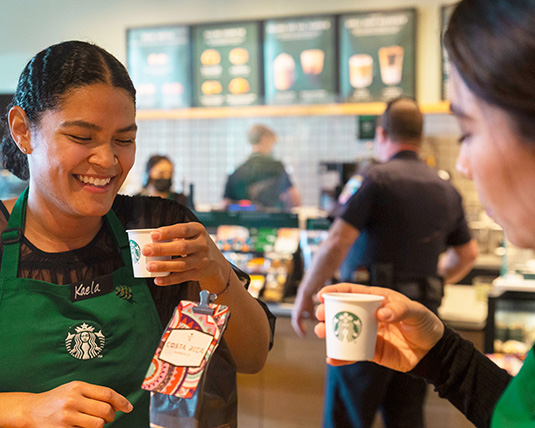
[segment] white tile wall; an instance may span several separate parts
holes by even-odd
[[[262,123],[272,128],[280,136],[273,155],[284,162],[302,196],[304,206],[317,206],[319,202],[319,191],[318,166],[320,161],[349,161],[373,155],[364,142],[357,139],[357,116],[292,116],[288,117],[262,117],[203,119],[157,120],[139,120],[138,147],[137,160],[125,189],[126,193],[134,193],[140,185],[145,163],[150,155],[158,153],[170,156],[176,164],[175,182],[177,190],[181,190],[184,181],[188,190],[189,182],[194,184],[196,204],[216,206],[221,201],[227,176],[249,156],[250,148],[246,140],[246,132],[253,124]],[[422,155],[435,157],[438,168],[446,169],[451,175],[454,183],[462,193],[468,210],[479,210],[479,204],[473,184],[459,175],[455,169],[455,161],[459,148],[458,142],[459,130],[453,117],[446,114],[428,114],[425,119],[424,130],[426,137]]]

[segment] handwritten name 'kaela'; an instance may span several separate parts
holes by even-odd
[[[84,284],[80,284],[80,285],[75,287],[74,290],[74,298],[77,299],[80,297],[91,296],[89,295],[97,294],[101,292],[100,284],[93,281],[92,281],[90,285],[84,286]]]

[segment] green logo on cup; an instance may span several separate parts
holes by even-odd
[[[349,343],[355,341],[361,333],[362,329],[362,322],[359,317],[354,314],[347,312],[340,312],[336,314],[333,320],[333,330],[335,337],[339,339],[342,342],[347,342]]]
[[[134,263],[138,263],[140,259],[141,254],[141,250],[138,244],[133,240],[129,240],[131,254],[134,261]]]

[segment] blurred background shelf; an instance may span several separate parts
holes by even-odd
[[[263,117],[296,116],[327,116],[331,115],[340,116],[348,115],[352,116],[365,115],[380,115],[384,111],[385,103],[381,102],[374,103],[351,103],[329,104],[305,105],[267,105],[240,107],[228,107],[212,108],[202,107],[167,110],[141,110],[137,111],[137,120],[184,119],[226,118],[229,117]],[[424,114],[442,114],[449,113],[449,102],[444,101],[430,104],[423,104],[420,106]]]

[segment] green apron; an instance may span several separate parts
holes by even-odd
[[[505,391],[498,401],[492,416],[491,428],[531,428],[535,426],[535,357],[533,347],[527,355],[520,371],[510,382]]]
[[[163,329],[145,279],[133,277],[128,239],[124,228],[112,209],[106,214],[105,219],[121,251],[123,266],[109,275],[78,284],[58,285],[38,280],[17,278],[22,230],[24,224],[28,189],[17,200],[2,238],[4,245],[0,275],[0,392],[44,392],[71,381],[76,380],[109,387],[128,398],[135,408],[130,414],[117,413],[114,422],[106,426],[117,428],[148,428],[150,394],[140,388]]]

